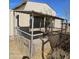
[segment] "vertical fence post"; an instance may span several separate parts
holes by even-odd
[[[15,23],[15,12],[13,10],[13,38],[16,39],[14,38],[15,32],[15,25],[14,27]]]
[[[65,28],[65,38],[66,40],[67,32],[67,23],[68,23],[66,19]]]
[[[61,40],[63,32],[63,20],[61,20],[61,29],[60,38],[59,39]]]
[[[46,17],[44,17],[44,33],[45,31],[45,25]]]
[[[63,20],[61,20],[61,34],[63,31]]]
[[[32,56],[33,52],[32,54],[33,44],[33,32],[34,22],[34,18],[32,13],[31,17],[32,25],[31,37],[30,44],[30,59],[32,59]]]
[[[16,38],[17,33],[16,30],[16,13],[13,9],[13,34],[15,40]]]

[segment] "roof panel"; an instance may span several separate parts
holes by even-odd
[[[17,8],[18,10],[23,11],[33,11],[41,13],[50,15],[55,16],[56,14],[56,12],[49,6],[47,5],[49,4],[44,3],[32,2],[26,2],[26,3],[24,7],[24,9],[22,9],[23,7],[20,6],[23,5],[25,2],[24,2],[19,6],[20,8]],[[16,11],[16,8],[15,9]]]

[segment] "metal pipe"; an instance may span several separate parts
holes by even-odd
[[[15,28],[16,27],[15,23],[16,25],[15,20],[16,20],[15,15],[15,11],[13,11],[13,28],[14,30],[13,31],[14,39],[16,34],[16,29]]]
[[[41,33],[39,34],[32,35],[34,36],[43,35],[43,33]]]
[[[16,28],[17,30],[21,32],[30,36],[32,36],[32,35],[18,28]],[[36,34],[34,35],[33,33],[33,36],[43,35],[43,33],[39,33],[41,34]]]
[[[30,46],[30,59],[32,59],[32,56],[33,52],[32,54],[33,42],[33,34],[34,22],[34,18],[32,13],[31,17],[32,23],[32,28],[31,35]]]
[[[44,17],[44,29],[45,27],[45,25],[46,17]],[[45,33],[45,29],[44,30]]]
[[[68,26],[67,22],[68,23],[66,19],[65,28],[65,38],[66,40],[67,32],[67,24]]]
[[[19,15],[16,16],[17,20],[17,26],[20,27],[19,24]]]
[[[30,36],[32,35],[18,28],[16,28],[17,30],[21,32]]]

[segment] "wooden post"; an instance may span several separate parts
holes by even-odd
[[[30,46],[30,59],[32,59],[32,56],[33,52],[32,54],[33,42],[33,34],[34,22],[34,18],[32,13],[31,17],[32,23],[32,28],[31,35]]]

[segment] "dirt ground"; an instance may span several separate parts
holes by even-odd
[[[15,38],[11,37],[10,36],[9,43],[9,59],[22,59],[23,56],[29,56],[29,40],[24,38],[25,37],[20,37],[16,36]],[[57,48],[58,49],[54,49],[53,54],[50,46],[50,43],[49,42],[45,44],[44,47],[44,58],[47,59],[70,59],[69,53],[66,52],[61,49]],[[42,59],[42,50],[41,49],[42,45],[42,41],[40,39],[37,39],[33,40],[33,50],[32,59]],[[43,38],[44,41],[48,40],[46,39],[48,38]]]
[[[23,56],[29,56],[29,41],[25,41],[27,42],[23,41],[23,38],[16,37],[15,39],[11,37],[10,36],[9,45],[9,52],[10,56],[9,54],[10,58],[11,59],[22,59]],[[42,54],[41,56],[42,52],[41,49],[42,43],[40,39],[35,39],[37,40],[33,40],[33,55],[32,59],[42,59]],[[51,50],[50,45],[49,43],[46,43],[44,47],[44,55],[45,59],[47,59],[47,56],[50,50]],[[23,43],[25,42],[26,43],[25,46],[26,44],[26,48]],[[43,39],[46,40],[46,39],[47,38]],[[18,41],[18,39],[19,39],[19,40]]]

